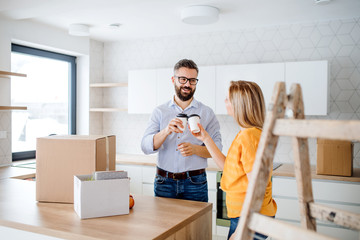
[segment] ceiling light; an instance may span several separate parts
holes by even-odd
[[[119,29],[121,25],[120,23],[112,23],[114,24],[109,24],[109,28],[114,29]]]
[[[84,24],[71,24],[69,27],[69,34],[75,36],[88,36],[90,35],[89,30],[89,26]]]
[[[319,5],[323,5],[327,4],[331,2],[331,0],[314,0],[315,4]]]
[[[197,25],[210,24],[215,22],[218,20],[219,10],[218,8],[210,6],[205,6],[202,5],[198,6],[189,6],[184,8],[181,13],[181,18],[184,23]]]

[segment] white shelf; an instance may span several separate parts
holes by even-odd
[[[26,74],[10,72],[6,71],[0,71],[0,78],[11,78],[12,76],[19,77],[27,77],[27,75]],[[25,106],[0,106],[0,110],[27,110],[27,107]]]
[[[27,110],[27,107],[25,106],[0,106],[0,110]]]
[[[128,83],[126,82],[123,82],[119,83],[91,83],[90,86],[92,88],[101,88],[116,87],[127,87],[128,85]]]
[[[90,84],[90,88],[104,88],[121,87],[127,87],[129,83],[125,82],[119,82],[117,83],[92,83]],[[99,108],[90,108],[90,112],[127,112],[128,110],[129,109],[117,108],[112,108],[103,107]]]
[[[127,109],[117,108],[90,108],[90,112],[125,112],[129,111]]]
[[[18,73],[4,71],[0,71],[0,77],[3,77],[8,78],[12,76],[21,77],[27,77],[27,76],[26,74]]]

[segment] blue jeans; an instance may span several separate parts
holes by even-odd
[[[206,172],[202,173],[202,174],[194,176],[189,176],[185,179],[181,180],[176,180],[169,178],[163,177],[157,174],[155,178],[154,185],[154,190],[155,196],[159,197],[163,197],[181,199],[192,200],[197,201],[208,202],[208,189]]]
[[[230,226],[229,233],[227,239],[230,239],[231,236],[235,231],[237,227],[239,221],[239,217],[235,218],[230,218]],[[260,233],[255,232],[255,235],[253,239],[260,240],[265,239],[269,236],[264,235]],[[275,218],[275,216],[271,217],[274,218]]]

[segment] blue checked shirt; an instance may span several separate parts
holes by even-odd
[[[150,154],[158,152],[158,156],[157,163],[159,167],[167,171],[176,173],[206,168],[207,166],[207,159],[198,156],[194,154],[190,156],[184,157],[177,149],[177,147],[180,143],[187,142],[198,145],[204,146],[203,142],[197,139],[192,135],[187,126],[183,133],[171,133],[166,139],[159,149],[154,150],[153,139],[154,135],[156,134],[166,127],[171,120],[176,117],[177,114],[184,113],[188,115],[195,114],[200,115],[200,122],[204,128],[209,134],[219,149],[222,150],[220,127],[219,122],[218,122],[212,109],[198,101],[193,99],[190,105],[184,110],[175,103],[173,99],[166,103],[155,108],[151,116],[146,130],[142,139],[141,145],[142,151],[146,154]]]

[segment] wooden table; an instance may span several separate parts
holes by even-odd
[[[35,182],[11,178],[0,177],[0,225],[13,228],[60,238],[69,239],[162,239],[170,240],[175,239],[212,239],[211,223],[212,215],[212,203],[207,203],[163,198],[148,196],[134,196],[135,200],[135,205],[128,215],[123,215],[82,220],[78,217],[73,208],[73,204],[49,203],[36,202],[35,197]],[[0,167],[0,174],[4,176],[14,176],[14,168],[8,167],[5,169]]]

